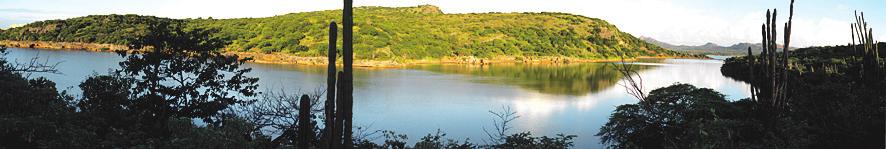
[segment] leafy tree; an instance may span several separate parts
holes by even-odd
[[[200,118],[207,122],[214,122],[213,117],[220,111],[234,104],[241,103],[256,95],[257,79],[245,76],[252,69],[239,67],[250,58],[241,59],[235,55],[224,55],[216,50],[226,43],[216,38],[210,38],[213,31],[209,30],[187,28],[179,24],[160,24],[152,27],[151,34],[146,35],[143,39],[134,42],[129,48],[136,49],[150,48],[146,51],[139,51],[134,54],[120,53],[126,57],[125,61],[120,63],[121,69],[116,72],[122,76],[131,76],[133,81],[131,93],[135,95],[130,108],[138,112],[137,116],[150,118],[162,122],[171,117],[186,118]]]
[[[236,56],[226,56],[215,50],[225,43],[208,36],[212,31],[191,28],[175,23],[160,23],[150,27],[152,32],[141,37],[137,40],[131,42],[130,48],[144,50],[129,54],[120,52],[127,59],[120,63],[121,68],[108,75],[98,75],[90,77],[80,85],[84,96],[77,104],[88,123],[101,140],[100,147],[125,148],[138,146],[168,148],[163,146],[171,144],[193,144],[197,141],[213,141],[200,139],[212,139],[198,136],[180,135],[178,129],[207,130],[196,133],[218,133],[227,129],[212,129],[228,126],[221,112],[234,104],[250,102],[252,97],[256,95],[257,79],[245,76],[250,70],[239,66],[248,59],[240,59]],[[222,137],[212,143],[224,143],[230,139],[243,139],[252,140],[264,136],[250,135],[230,138],[209,135],[204,137]],[[193,126],[188,119],[199,118],[210,124],[206,127]],[[237,128],[240,132],[248,130],[254,134],[258,129]],[[239,127],[253,127],[251,123]],[[230,121],[234,123],[241,123],[237,121]]]
[[[255,124],[230,115],[222,115],[222,111],[232,105],[247,102],[255,93],[257,79],[244,76],[250,71],[239,66],[248,59],[224,55],[215,50],[225,43],[209,37],[211,31],[190,28],[178,23],[160,23],[149,26],[151,31],[129,42],[131,49],[146,49],[130,54],[120,53],[128,59],[120,64],[122,68],[108,75],[94,75],[79,85],[83,91],[82,99],[75,101],[64,92],[58,93],[54,83],[43,78],[29,79],[21,73],[40,72],[55,72],[52,65],[34,64],[26,65],[12,64],[0,57],[0,108],[0,140],[0,148],[222,148],[226,147],[243,148],[270,148],[269,137],[262,134]],[[209,123],[205,127],[192,124],[192,118],[200,118]],[[5,53],[5,48],[0,48],[0,53]]]
[[[110,121],[119,121],[126,117],[125,113],[131,104],[130,98],[132,95],[129,89],[132,89],[132,80],[130,79],[114,76],[106,75],[101,76],[94,76],[87,79],[79,85],[82,91],[83,100],[76,104],[83,113],[88,113],[106,115],[101,117],[106,118]]]
[[[607,143],[613,148],[710,148],[727,147],[727,143],[716,141],[704,141],[710,138],[728,138],[728,136],[716,136],[720,133],[711,133],[705,132],[729,124],[723,121],[733,118],[734,108],[725,100],[723,95],[713,90],[704,88],[700,89],[688,84],[676,84],[671,86],[652,90],[645,100],[638,103],[618,106],[608,122],[602,127],[597,135],[601,136],[602,142]]]

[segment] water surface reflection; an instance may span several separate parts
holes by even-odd
[[[504,106],[512,106],[521,118],[515,122],[516,130],[532,131],[536,135],[551,135],[562,133],[578,135],[575,143],[578,148],[602,148],[597,137],[593,136],[606,121],[615,106],[636,102],[619,85],[621,76],[604,63],[591,64],[549,65],[495,65],[482,67],[453,65],[425,65],[395,69],[355,69],[355,126],[370,126],[375,129],[386,129],[408,134],[412,144],[422,136],[439,128],[457,139],[471,138],[473,142],[479,142],[486,137],[481,129],[491,127],[492,121],[488,110],[496,110]],[[642,66],[641,75],[647,90],[667,86],[677,82],[688,83],[701,87],[712,88],[726,94],[731,99],[748,97],[748,85],[722,76],[719,69],[723,62],[716,60],[696,60],[670,59],[651,63],[655,65]],[[104,53],[10,48],[9,59],[27,60],[38,55],[52,63],[61,62],[59,69],[63,74],[34,74],[34,77],[46,77],[56,82],[60,89],[71,88],[75,94],[80,91],[75,87],[90,74],[106,72],[117,67],[120,57],[112,53]],[[247,67],[253,68],[252,76],[259,77],[261,88],[272,90],[286,90],[292,92],[308,92],[325,87],[325,67],[261,64],[248,63]]]

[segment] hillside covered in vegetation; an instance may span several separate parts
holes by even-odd
[[[599,19],[563,13],[513,13],[445,14],[436,6],[424,5],[423,6],[395,8],[379,7],[362,7],[355,9],[355,57],[361,59],[389,60],[412,59],[428,59],[470,56],[484,58],[503,56],[510,57],[566,57],[588,59],[607,59],[616,57],[619,49],[624,49],[629,57],[646,56],[674,56],[679,54],[648,43],[629,34],[620,31],[613,25]],[[0,39],[11,41],[40,41],[93,43],[127,45],[147,39],[157,34],[175,34],[174,30],[188,30],[199,29],[212,31],[212,36],[226,42],[224,50],[228,51],[291,55],[309,57],[324,56],[327,48],[329,22],[340,20],[341,10],[295,13],[263,18],[213,19],[174,19],[134,15],[95,15],[62,20],[51,20],[35,22],[24,26],[0,31]],[[172,26],[175,28],[156,28],[156,26]]]

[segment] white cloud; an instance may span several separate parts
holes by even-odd
[[[828,18],[812,19],[802,18],[798,18],[793,26],[792,43],[795,39],[799,45],[844,45],[851,41],[851,37],[849,25],[851,23]]]

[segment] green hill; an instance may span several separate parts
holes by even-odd
[[[127,15],[90,15],[92,16],[81,17],[64,20],[53,20],[39,21],[22,26],[0,31],[0,39],[22,41],[44,41],[96,43],[127,45],[132,42],[150,34],[151,32],[158,31],[155,27],[161,24],[166,24],[184,27],[188,21],[149,16]]]
[[[467,56],[486,57],[504,56],[517,57],[550,56],[561,56],[590,59],[600,59],[616,57],[616,49],[626,49],[631,57],[638,56],[671,56],[679,54],[648,43],[629,34],[620,31],[613,25],[599,19],[562,13],[512,13],[444,14],[437,6],[423,5],[423,6],[394,8],[382,7],[360,7],[355,9],[355,54],[356,58],[381,60],[398,59],[420,59]],[[153,28],[159,24],[169,24],[177,29],[210,29],[219,31],[212,35],[229,42],[224,50],[247,52],[290,54],[300,56],[324,56],[327,48],[327,32],[329,22],[340,20],[341,10],[302,12],[263,18],[214,19],[173,19],[133,15],[95,15],[62,20],[51,20],[35,22],[24,26],[0,31],[0,40],[102,43],[125,45],[141,39],[153,32],[161,32],[164,30]]]

